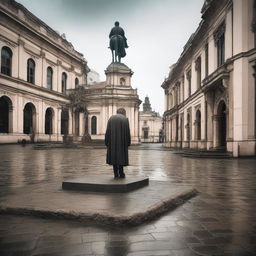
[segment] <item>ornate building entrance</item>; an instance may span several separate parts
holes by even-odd
[[[220,147],[226,148],[226,144],[227,130],[227,126],[226,109],[226,105],[224,101],[221,101],[218,106],[217,114],[218,118],[218,137],[217,146]]]
[[[27,103],[24,108],[24,111],[23,116],[24,114],[23,133],[26,134],[31,134],[35,132],[36,128],[36,110],[35,106],[31,103]]]

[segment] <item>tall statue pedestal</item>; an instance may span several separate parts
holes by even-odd
[[[97,126],[96,133],[92,134],[89,129],[92,141],[104,140],[105,133],[107,126],[108,119],[113,115],[115,115],[118,109],[122,108],[126,111],[126,116],[129,120],[131,139],[131,144],[139,144],[139,105],[142,103],[138,96],[137,89],[133,89],[131,83],[131,79],[133,72],[128,66],[123,63],[114,62],[107,66],[105,71],[106,77],[106,81],[98,83],[91,85],[86,88],[86,95],[85,95],[87,104],[89,127],[92,127],[92,121],[96,116],[97,122]]]

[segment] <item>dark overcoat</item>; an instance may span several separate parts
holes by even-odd
[[[111,116],[109,120],[108,119],[107,129],[105,135],[105,144],[107,147],[107,158],[106,160],[107,164],[114,165],[120,165],[125,166],[129,165],[128,154],[128,146],[130,146],[131,142],[129,124],[128,118],[121,114],[118,114]]]

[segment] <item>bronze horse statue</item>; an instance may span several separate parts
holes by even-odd
[[[121,62],[121,58],[125,57],[126,55],[125,47],[126,48],[128,48],[127,41],[124,30],[119,26],[119,22],[117,20],[115,23],[115,27],[112,28],[109,35],[110,40],[109,47],[111,49],[112,55],[112,62]]]
[[[125,57],[126,55],[125,46],[124,41],[122,36],[118,35],[113,35],[110,39],[110,47],[112,54],[112,62],[121,62],[121,58]]]

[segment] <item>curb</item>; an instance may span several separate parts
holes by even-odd
[[[62,210],[50,211],[38,209],[28,208],[22,208],[8,207],[0,206],[0,214],[24,215],[27,216],[35,216],[43,218],[58,219],[70,220],[74,220],[85,223],[91,223],[104,225],[119,226],[136,226],[141,224],[145,222],[153,220],[170,210],[174,209],[188,200],[195,196],[199,193],[195,188],[184,193],[179,194],[174,198],[167,199],[160,202],[149,208],[145,212],[141,212],[128,216],[103,214],[95,213],[86,213]]]

